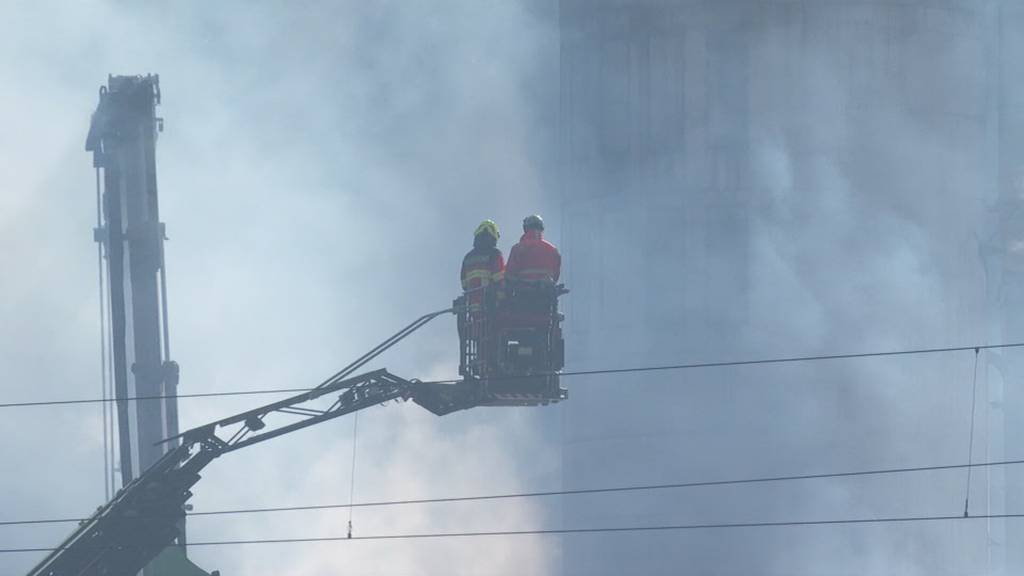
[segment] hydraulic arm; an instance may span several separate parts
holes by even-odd
[[[134,575],[144,567],[178,536],[177,524],[184,515],[184,505],[192,495],[191,488],[200,478],[199,472],[212,461],[223,454],[390,400],[408,398],[415,384],[381,369],[351,378],[336,381],[308,392],[188,431],[181,435],[180,444],[119,492],[112,501],[101,508],[29,574],[50,576],[107,575]],[[306,406],[326,397],[332,400],[324,410]],[[294,418],[292,422],[282,421],[277,416]],[[218,435],[218,429],[227,428],[230,432]]]
[[[412,400],[438,415],[481,405],[483,397],[474,383],[442,384],[406,380],[381,369],[356,376],[352,373],[436,317],[454,311],[447,309],[422,316],[313,389],[188,431],[162,441],[174,447],[121,490],[30,572],[29,576],[104,576],[136,574],[176,539],[187,501],[202,469],[223,454],[391,400]]]

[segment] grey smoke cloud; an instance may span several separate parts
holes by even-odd
[[[648,56],[654,71],[668,39],[628,35],[679,14],[686,99],[685,148],[655,149],[648,162],[631,160],[626,199],[617,188],[601,193],[576,192],[567,199],[566,219],[575,229],[567,243],[568,283],[574,287],[569,318],[572,368],[960,345],[985,340],[984,278],[976,238],[985,235],[984,216],[995,193],[985,116],[985,13],[979,9],[972,28],[957,10],[879,3],[750,3],[719,5],[634,6],[635,20],[616,20],[614,8],[579,17],[581,31],[596,37],[607,30],[592,22],[620,22],[626,40],[594,49],[592,69],[577,55],[570,73],[606,82],[592,70],[614,65],[615,48],[631,45],[633,89],[642,96],[646,80],[636,62]],[[711,370],[575,380],[566,420],[564,475],[569,485],[653,483],[966,461],[973,352],[954,355]],[[634,570],[648,574],[984,574],[988,555],[985,522],[864,527],[792,528],[603,536],[565,541],[565,574],[614,574]],[[564,516],[581,524],[642,525],[962,514],[965,476],[957,473],[692,490],[565,503]],[[974,458],[981,460],[988,444],[987,385],[982,367]],[[569,177],[582,182],[615,177],[614,162],[592,164]],[[733,172],[718,173],[716,148],[741,142]],[[976,474],[972,492],[973,513],[986,509],[985,479]],[[633,99],[632,119],[657,114],[654,97]],[[663,166],[669,154],[679,154],[687,170],[668,175]]]

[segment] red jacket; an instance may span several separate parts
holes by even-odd
[[[523,234],[519,242],[511,250],[505,274],[506,278],[524,280],[548,280],[557,283],[560,277],[561,257],[555,246],[543,239],[542,231],[537,230],[529,230]]]

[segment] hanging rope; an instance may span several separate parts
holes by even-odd
[[[167,238],[161,237],[159,241],[160,253],[160,267],[159,271],[160,291],[161,321],[163,344],[164,361],[170,361],[169,337],[168,314],[166,271],[166,265],[164,249],[164,240]]]
[[[352,452],[351,467],[349,509],[348,528],[347,537],[351,540],[353,531],[353,523],[352,523],[354,507],[350,505],[354,503],[355,474],[356,468],[356,455],[357,443],[358,421],[359,412],[354,412],[353,425],[353,433]]]
[[[118,478],[120,469],[119,452],[119,438],[116,432],[116,422],[114,405],[108,401],[109,417],[108,421],[110,476],[110,493],[112,497],[117,492]],[[109,400],[116,398],[114,371],[114,349],[113,332],[111,328],[113,324],[112,307],[108,305],[107,310],[107,391],[106,395]],[[107,281],[107,294],[105,298],[109,301],[111,287],[109,273],[106,275]]]
[[[971,486],[972,470],[973,444],[975,421],[976,402],[977,376],[979,353],[979,348],[974,348],[975,353],[972,382],[972,396],[970,426],[968,454],[967,464],[968,462],[965,498],[965,503],[963,515],[966,519],[969,515],[969,499]]]
[[[104,482],[105,498],[108,502],[112,497],[111,486],[111,468],[109,438],[108,434],[110,414],[107,392],[108,372],[107,360],[106,313],[105,301],[106,297],[103,263],[103,250],[104,244],[101,237],[97,237],[99,307],[100,323],[101,380],[102,395],[104,402],[102,414],[104,465]],[[97,231],[102,229],[102,201],[100,168],[96,167],[96,201]]]

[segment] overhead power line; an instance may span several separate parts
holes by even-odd
[[[531,535],[556,535],[642,532],[756,528],[883,524],[1006,519],[1024,518],[1024,513],[1009,514],[990,514],[965,517],[960,515],[919,516],[875,518],[831,519],[795,521],[745,522],[655,525],[651,526],[623,526],[576,528],[464,532],[449,532],[371,535],[367,536],[336,536],[208,541],[192,541],[187,544],[191,547],[203,546],[256,545],[351,541],[396,540],[484,537],[507,537]],[[61,548],[27,548],[0,548],[1,553],[53,552]]]
[[[693,488],[838,478],[943,471],[1024,464],[1024,459],[976,463],[876,469],[853,471],[777,476],[765,476],[748,478],[637,485],[512,493],[507,494],[376,501],[342,504],[338,503],[280,507],[246,508],[187,513],[189,517],[335,509],[450,503],[577,495],[600,494]],[[1,526],[81,522],[82,518],[0,521]]]
[[[565,377],[635,373],[759,365],[824,361],[865,358],[946,353],[966,351],[1019,348],[1024,347],[1024,342],[1013,343],[883,351],[769,358],[726,361],[703,362],[665,365],[571,371],[550,374]],[[155,400],[174,398],[201,398],[310,392],[313,388],[279,388],[271,389],[199,393],[168,395],[136,396],[121,399],[107,398],[16,402],[0,403],[0,408],[12,408],[42,406],[88,404],[107,402]],[[461,381],[456,379],[424,381],[425,384],[454,384]],[[490,380],[514,379],[515,377],[498,377]],[[538,373],[533,376],[542,376],[546,373]]]

